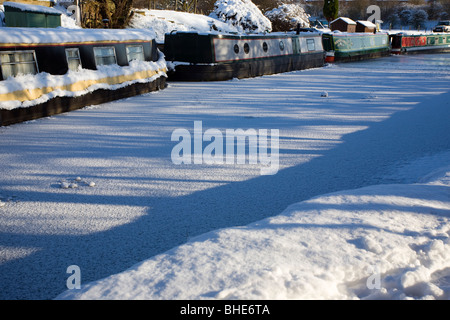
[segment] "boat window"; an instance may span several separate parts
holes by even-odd
[[[4,51],[0,53],[0,62],[3,79],[5,79],[11,76],[16,76],[22,74],[34,74],[38,73],[38,68],[35,53],[33,49],[29,51]]]
[[[131,60],[145,61],[143,46],[141,45],[128,45],[130,46],[126,46],[126,50],[128,62],[133,61]]]
[[[263,44],[263,51],[266,52],[268,51],[268,45],[265,41]]]
[[[239,52],[239,47],[236,43],[234,46],[234,51],[237,55]]]
[[[285,47],[284,43],[285,42],[281,41],[279,43],[280,50],[283,51]]]
[[[69,49],[65,49],[68,66],[69,70],[73,71],[77,71],[81,65],[79,50],[78,48],[67,48]]]
[[[94,47],[94,51],[95,61],[97,66],[102,65],[106,65],[117,64],[116,60],[115,51],[114,47]]]
[[[244,45],[244,51],[247,55],[249,53],[250,47],[249,49],[249,45],[250,44],[246,43]]]
[[[308,39],[306,40],[307,44],[308,51],[315,51],[315,43],[314,39]]]

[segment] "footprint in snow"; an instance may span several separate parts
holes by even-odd
[[[370,94],[366,95],[363,99],[368,100],[377,99],[378,97],[374,94]]]
[[[91,181],[87,182],[88,181],[84,181],[79,177],[69,181],[63,180],[60,182],[60,187],[63,189],[74,189],[79,187],[82,186],[94,187],[96,185],[95,182]]]

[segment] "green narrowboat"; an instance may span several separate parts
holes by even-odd
[[[390,49],[389,35],[386,33],[337,33],[324,33],[322,36],[323,45],[324,49],[327,53],[326,62],[340,61],[353,61],[379,57],[389,55]]]

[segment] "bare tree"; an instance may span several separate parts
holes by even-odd
[[[110,14],[110,27],[113,28],[124,28],[128,25],[131,18],[133,14],[131,10],[132,8],[132,0],[112,0],[114,7],[113,11]]]
[[[132,0],[88,0],[83,3],[83,15],[82,19],[83,23],[83,27],[92,28],[126,28],[132,16]]]

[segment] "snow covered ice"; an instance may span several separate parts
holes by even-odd
[[[4,204],[0,209],[0,296],[4,299],[407,299],[448,299],[450,292],[450,178],[449,100],[450,56],[443,54],[432,55],[394,56],[371,61],[332,65],[327,67],[249,79],[207,83],[171,83],[165,90],[0,129],[0,199]],[[261,176],[258,164],[174,165],[170,158],[172,148],[171,133],[178,128],[191,129],[195,121],[202,121],[204,128],[250,128],[279,129],[279,172],[272,176]],[[80,266],[82,287],[78,290],[66,290],[67,266]],[[61,181],[78,183],[78,188],[61,188]],[[96,187],[84,185],[92,180]]]

